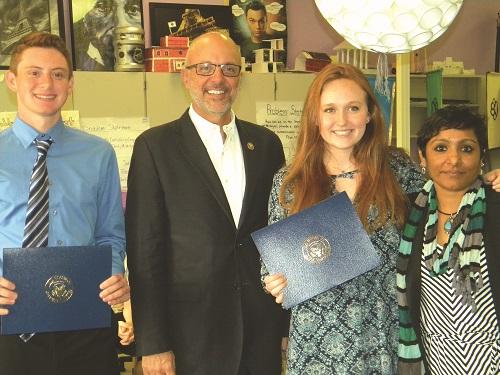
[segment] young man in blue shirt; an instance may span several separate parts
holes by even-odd
[[[125,255],[124,222],[116,157],[111,145],[99,138],[65,126],[61,119],[61,109],[73,89],[73,79],[70,58],[64,43],[58,36],[41,32],[25,36],[13,51],[10,69],[6,74],[6,84],[17,95],[18,109],[17,117],[12,127],[0,133],[0,315],[8,315],[10,306],[23,297],[17,294],[15,285],[3,277],[3,248],[23,246],[31,175],[37,155],[36,140],[43,140],[51,143],[45,158],[49,184],[48,213],[48,246],[67,246],[112,245],[112,276],[101,283],[99,297],[110,305],[123,302],[129,298],[129,287],[123,275],[123,260]],[[26,342],[17,335],[0,336],[0,373],[12,375],[53,374],[94,374],[104,375],[117,374],[115,345],[116,332],[110,328],[36,334]]]

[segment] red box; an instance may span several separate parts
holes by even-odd
[[[188,48],[189,46],[189,37],[184,37],[166,36],[162,36],[164,37],[160,37],[160,47]]]
[[[145,51],[145,57],[146,59],[151,58],[168,58],[166,57],[175,58],[173,57],[181,58],[185,58],[187,52],[187,48],[163,48],[153,47],[151,48],[147,48]]]
[[[316,59],[306,59],[305,64],[305,70],[308,71],[318,72],[322,70],[323,68],[331,63],[331,61],[322,60]]]
[[[180,72],[185,66],[185,58],[177,58],[161,57],[159,58],[147,58],[145,61],[145,72]]]

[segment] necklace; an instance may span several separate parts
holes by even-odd
[[[335,179],[339,178],[348,179],[354,179],[355,176],[358,172],[358,170],[351,170],[353,171],[348,171],[340,173],[341,174],[330,175],[330,178]]]
[[[340,174],[348,173],[352,171],[356,171],[358,170],[353,170],[353,165],[351,164],[345,168],[340,168],[333,166],[329,167],[335,170],[340,172]]]
[[[458,212],[459,211],[452,213],[447,213],[437,209],[438,212],[444,215],[447,215],[448,217],[445,222],[443,226],[444,231],[449,235],[452,227],[453,222]]]

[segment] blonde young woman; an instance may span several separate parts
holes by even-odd
[[[310,87],[304,108],[296,155],[291,165],[279,171],[275,176],[270,199],[269,222],[273,223],[312,205],[333,194],[345,191],[353,202],[361,220],[382,260],[380,267],[306,301],[292,309],[289,339],[287,375],[320,374],[395,374],[397,365],[398,321],[395,275],[397,252],[400,236],[407,212],[406,193],[419,191],[424,181],[418,168],[404,153],[386,145],[386,130],[379,107],[364,74],[353,66],[331,64],[320,72]],[[263,277],[267,289],[281,304],[286,281],[284,275],[276,274]]]

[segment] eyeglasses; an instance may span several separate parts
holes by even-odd
[[[220,67],[223,75],[229,77],[235,77],[239,75],[241,70],[241,66],[233,64],[214,64],[206,62],[204,63],[193,64],[184,68],[189,69],[196,68],[196,74],[203,76],[210,76],[214,74],[217,67]]]

